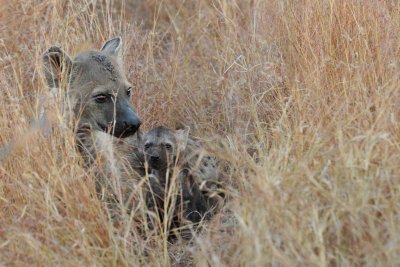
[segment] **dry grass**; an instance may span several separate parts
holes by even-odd
[[[3,0],[0,6],[0,141],[3,145],[11,138],[19,143],[10,157],[0,163],[0,265],[13,266],[136,266],[141,265],[172,266],[183,253],[181,264],[195,263],[200,266],[400,266],[400,260],[400,27],[400,3],[395,0],[323,0],[319,1],[205,0],[164,0],[114,2],[89,0],[73,1]],[[41,99],[48,94],[41,68],[41,56],[48,46],[58,43],[73,54],[86,49],[99,47],[104,40],[120,34],[124,41],[125,66],[129,80],[135,85],[134,103],[146,129],[158,124],[173,126],[182,123],[190,125],[195,135],[222,141],[226,145],[218,152],[235,167],[228,174],[232,181],[232,196],[223,215],[217,218],[190,244],[179,244],[167,247],[165,238],[156,234],[144,240],[131,224],[116,232],[102,204],[94,195],[94,175],[82,167],[71,132],[57,126],[49,136],[29,127],[40,111]],[[53,120],[63,121],[60,114]]]

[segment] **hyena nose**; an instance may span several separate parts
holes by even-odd
[[[132,118],[123,122],[124,127],[126,130],[127,131],[134,133],[138,130],[142,122],[139,120],[137,116],[136,116]]]
[[[131,129],[136,132],[139,128],[142,122],[139,120],[137,120],[133,122],[129,122],[125,121],[124,123],[124,127],[128,129]]]
[[[150,159],[151,162],[155,163],[159,161],[160,157],[158,156],[151,156]]]

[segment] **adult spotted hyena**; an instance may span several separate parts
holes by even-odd
[[[98,171],[97,192],[103,196],[107,195],[107,199],[114,198],[119,203],[126,202],[135,185],[129,172],[133,169],[139,172],[143,170],[143,158],[138,146],[140,136],[139,129],[141,122],[132,105],[131,100],[132,87],[126,77],[123,69],[121,51],[122,44],[121,37],[106,41],[100,51],[89,51],[83,52],[72,58],[59,47],[55,46],[48,48],[43,57],[45,75],[49,86],[61,92],[60,88],[65,88],[65,104],[75,123],[78,147],[87,165],[92,167],[97,163]]]

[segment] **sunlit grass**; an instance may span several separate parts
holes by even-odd
[[[400,265],[400,194],[399,190],[400,128],[400,4],[396,1],[344,1],[340,0],[264,1],[187,1],[167,0],[114,2],[110,1],[26,1],[12,0],[0,6],[0,144],[12,141],[15,145],[8,157],[0,163],[0,262],[6,265],[119,266],[166,266],[173,265],[226,266],[393,266]],[[67,121],[61,109],[62,95],[52,99],[42,74],[42,54],[50,45],[59,44],[72,55],[84,50],[100,48],[103,41],[118,34],[124,40],[124,63],[128,79],[135,87],[133,102],[145,129],[162,124],[170,127],[189,125],[194,135],[210,142],[217,154],[227,162],[226,175],[229,181],[229,198],[223,211],[204,227],[190,242],[180,240],[170,245],[164,233],[146,228],[144,206],[140,205],[134,213],[123,217],[119,225],[115,224],[95,193],[94,170],[85,168],[75,146],[74,133],[65,127]],[[52,130],[46,134],[34,126],[44,104],[50,115]]]

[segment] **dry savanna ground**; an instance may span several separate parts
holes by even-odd
[[[400,2],[396,0],[185,0],[115,1],[78,0],[1,0],[0,8],[0,145],[13,140],[16,145],[9,156],[0,162],[0,266],[174,266],[400,266]],[[172,244],[162,235],[139,227],[135,218],[117,228],[110,219],[104,206],[95,195],[93,172],[83,167],[81,158],[75,148],[73,133],[62,126],[66,118],[58,108],[62,99],[50,97],[43,75],[42,54],[50,45],[59,44],[72,55],[88,49],[98,49],[105,40],[117,35],[123,37],[125,69],[135,91],[132,100],[146,130],[161,124],[173,127],[183,124],[191,126],[192,134],[215,143],[215,151],[229,164],[225,175],[230,179],[229,198],[223,211],[196,234],[191,242],[177,241]],[[33,126],[43,105],[52,116],[52,133],[44,133]]]

